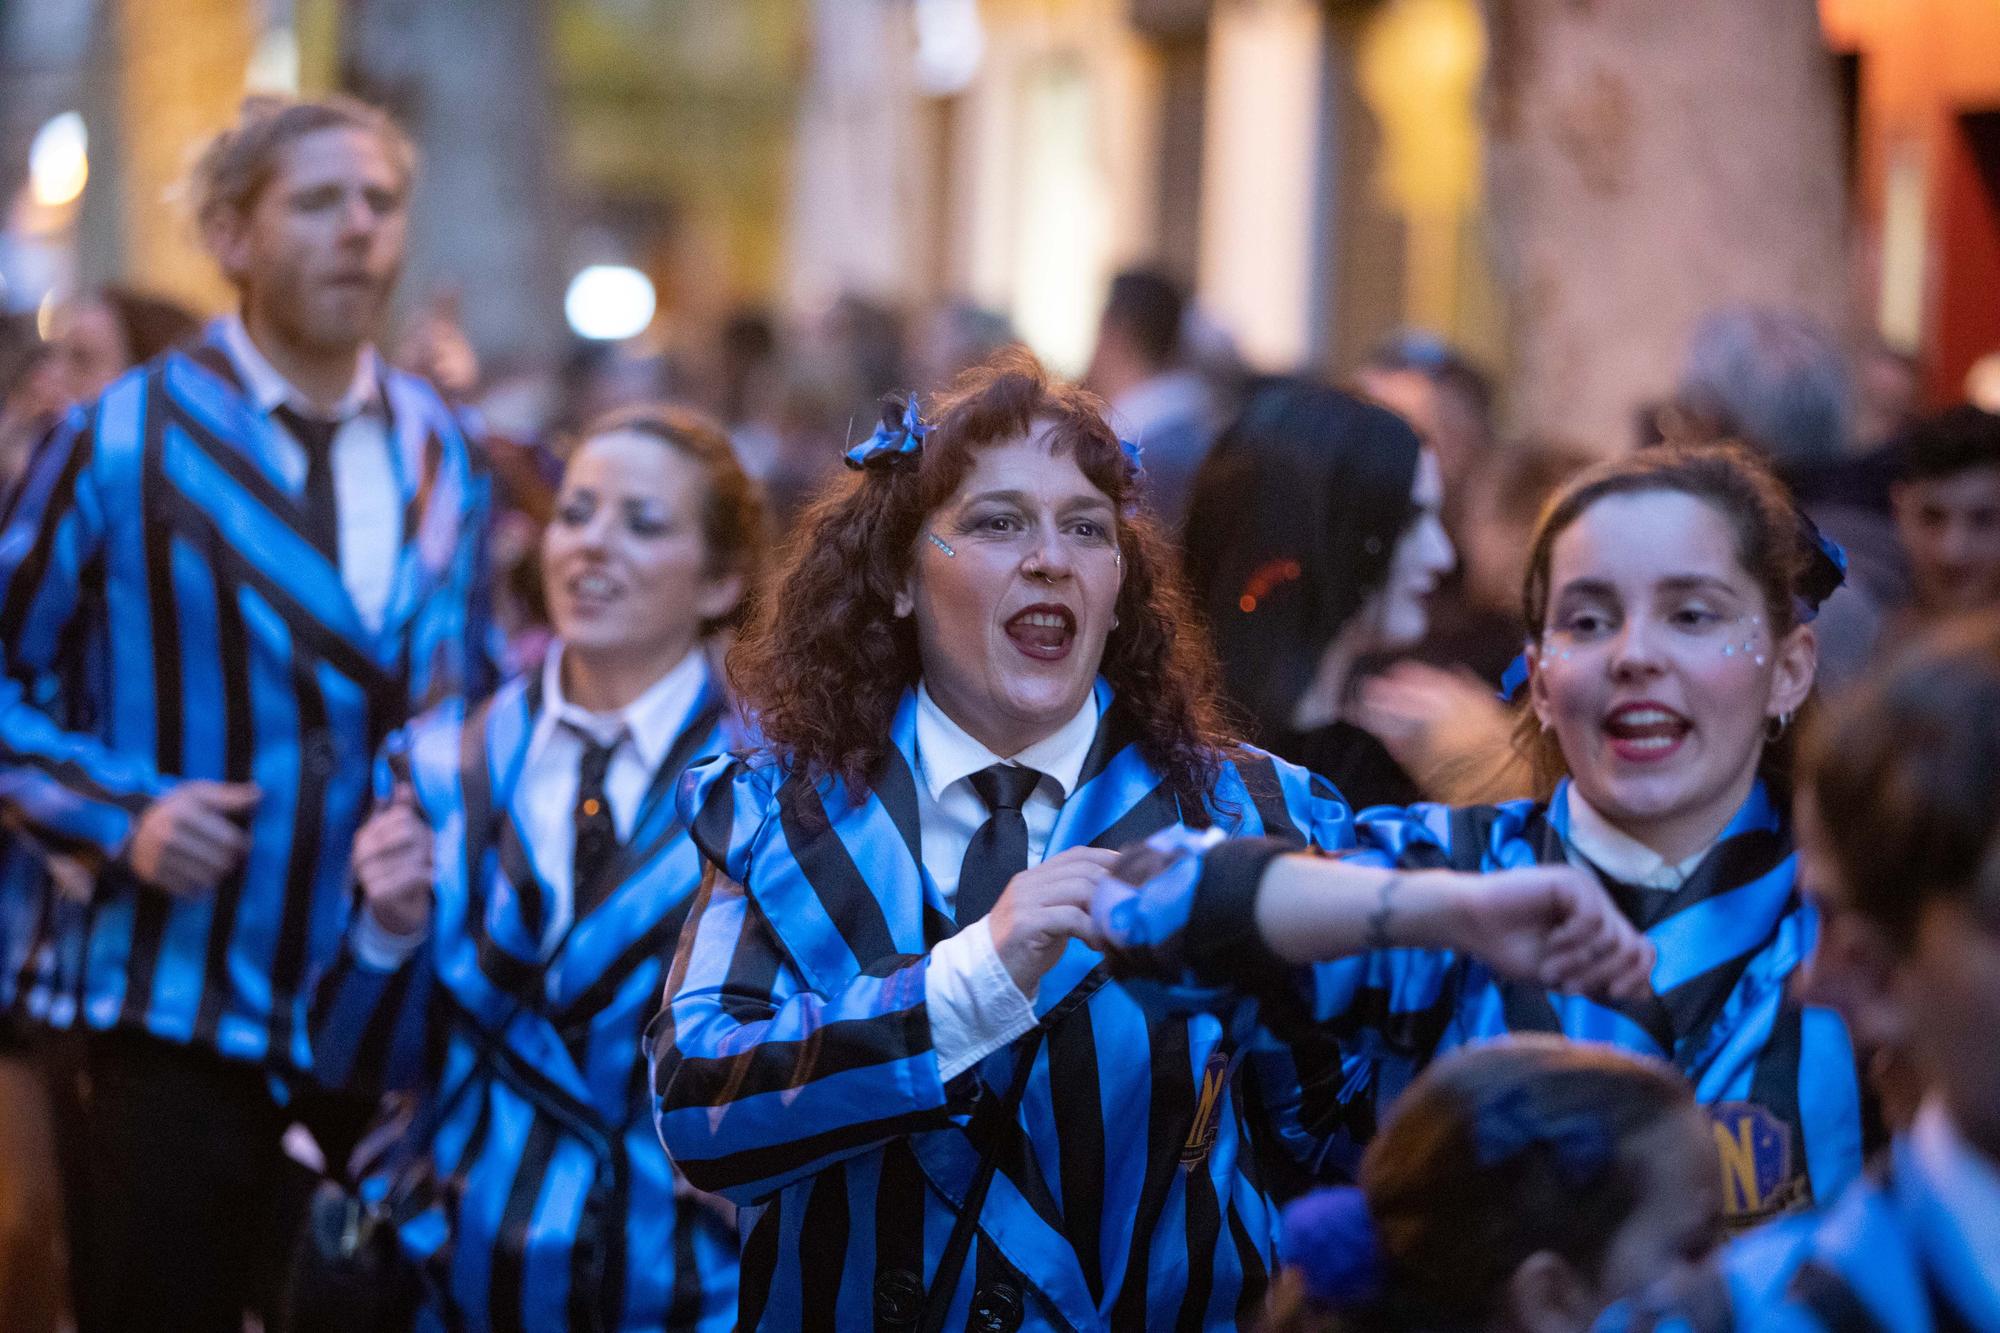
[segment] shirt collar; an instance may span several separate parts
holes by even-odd
[[[379,371],[377,354],[372,346],[364,346],[357,360],[355,377],[330,414],[323,412],[298,391],[255,345],[240,315],[230,314],[218,322],[222,344],[241,375],[251,398],[261,412],[268,414],[281,405],[289,405],[301,413],[341,421],[376,407],[379,401]]]
[[[996,763],[1011,762],[1038,770],[1058,785],[1061,799],[1066,799],[1076,786],[1097,731],[1100,712],[1094,688],[1075,715],[1058,730],[1007,759],[994,753],[947,716],[920,682],[916,720],[916,743],[920,771],[933,800],[939,800],[952,784]]]
[[[1568,821],[1567,840],[1572,848],[1599,869],[1622,883],[1649,889],[1678,889],[1708,853],[1707,847],[1677,864],[1669,864],[1655,851],[1613,826],[1582,797],[1574,783],[1565,784]]]
[[[649,773],[658,767],[688,720],[700,690],[707,663],[700,644],[630,704],[615,714],[594,713],[568,701],[562,691],[560,664],[564,648],[559,641],[553,644],[542,665],[543,706],[531,747],[538,750],[557,726],[566,722],[605,744],[622,734],[629,738],[635,754]]]

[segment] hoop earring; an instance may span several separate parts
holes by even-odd
[[[1768,720],[1765,730],[1767,742],[1774,743],[1783,737],[1789,728],[1794,716],[1793,710],[1786,710]]]

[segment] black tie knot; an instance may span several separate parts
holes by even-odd
[[[1004,763],[993,765],[970,775],[969,781],[990,812],[1020,810],[1043,776],[1038,770],[1016,764]]]
[[[283,404],[274,409],[273,414],[286,430],[310,455],[324,453],[329,450],[343,422],[302,413],[288,404]]]

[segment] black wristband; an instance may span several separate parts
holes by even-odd
[[[1300,850],[1295,841],[1267,837],[1229,840],[1207,852],[1186,927],[1184,952],[1191,969],[1203,980],[1254,989],[1293,972],[1293,967],[1271,951],[1256,924],[1255,905],[1260,882],[1268,865],[1279,856]]]

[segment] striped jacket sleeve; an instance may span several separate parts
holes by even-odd
[[[309,1018],[315,1077],[328,1088],[373,1093],[419,1089],[427,1073],[435,932],[392,967],[381,966],[360,943],[366,908],[356,901],[338,951],[314,984]],[[391,790],[396,779],[387,756],[405,751],[403,732],[389,738],[375,766],[374,788],[379,799]]]
[[[791,1183],[900,1137],[945,1124],[954,1107],[940,1078],[925,1001],[926,954],[889,955],[826,994],[810,987],[744,886],[765,858],[784,855],[762,773],[716,774],[725,760],[711,764],[682,799],[698,808],[693,831],[711,868],[690,915],[667,986],[667,1004],[648,1033],[657,1126],[671,1156],[692,1185],[742,1204],[756,1203]]]
[[[137,486],[110,496],[99,474],[92,419],[75,410],[37,450],[0,528],[0,804],[32,833],[37,844],[97,864],[120,855],[139,814],[170,787],[148,756],[115,750],[93,735],[64,730],[46,710],[57,694],[57,675],[64,650],[81,627],[87,583],[96,575],[107,540],[109,504],[136,503]],[[136,391],[109,398],[93,419],[101,422],[115,404],[136,410]]]

